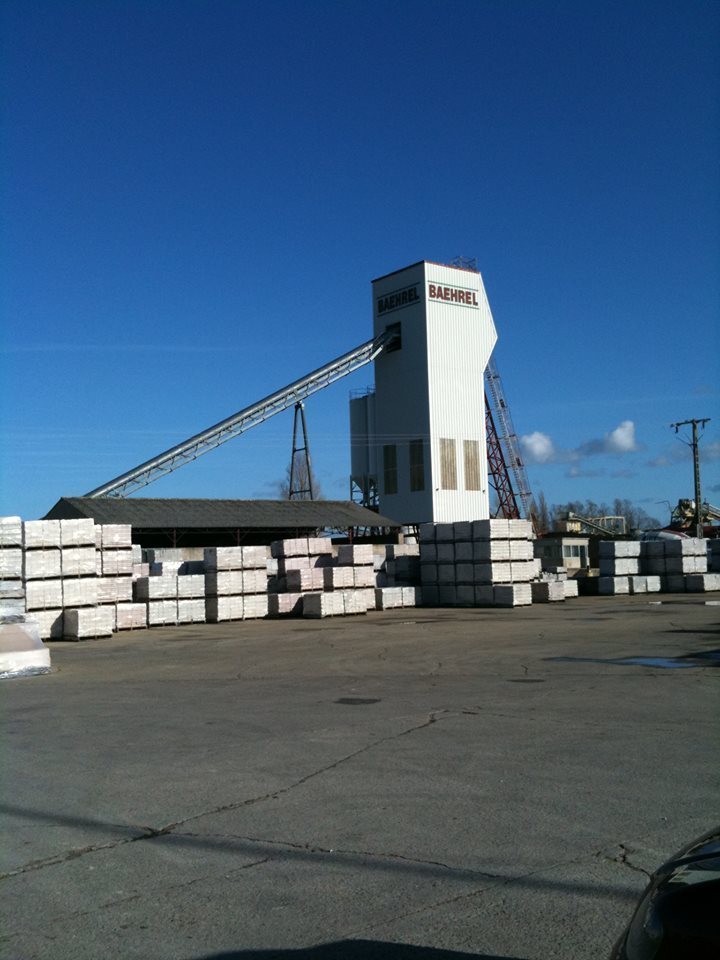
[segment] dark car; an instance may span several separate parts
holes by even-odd
[[[659,868],[653,875],[628,926],[613,950],[611,960],[718,960],[720,956],[720,827],[685,847]]]

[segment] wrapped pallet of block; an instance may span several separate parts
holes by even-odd
[[[68,546],[61,549],[61,565],[63,578],[70,577],[96,577],[96,552],[94,546]]]
[[[345,612],[344,600],[342,591],[335,591],[333,592],[309,593],[305,595],[303,602],[303,617],[316,619],[334,616],[343,616]]]
[[[600,576],[598,579],[598,593],[604,595],[622,595],[630,593],[629,576]]]
[[[353,588],[354,584],[354,570],[352,566],[337,566],[323,569],[323,583],[325,591],[348,589]]]
[[[90,518],[79,518],[77,519],[64,519],[59,521],[60,525],[60,544],[62,548],[79,547],[90,547],[95,548],[96,539],[95,526],[94,521]]]
[[[562,581],[557,581],[543,582],[531,582],[532,603],[541,603],[565,601],[565,593]]]
[[[178,599],[175,597],[171,598],[152,599],[147,601],[147,626],[163,626],[176,625],[178,621]]]
[[[97,583],[97,577],[77,577],[63,578],[62,585],[63,608],[77,607],[94,607],[98,604]]]
[[[325,588],[325,572],[327,568],[315,568],[311,569],[288,571],[285,577],[281,578],[283,592],[301,592],[306,593],[316,591],[323,591]]]
[[[114,610],[110,607],[103,606],[101,607],[75,608],[65,609],[64,617],[63,639],[70,640],[95,639],[110,636],[114,628]]]
[[[475,584],[475,607],[490,607],[494,605],[494,587],[490,584]]]
[[[207,548],[204,553],[205,571],[205,589],[206,621],[211,622],[219,622],[244,619],[244,600],[243,591],[244,559],[242,547],[218,547],[216,548]]]
[[[403,607],[402,598],[402,587],[385,587],[383,588],[376,588],[375,592],[376,604],[376,610],[382,610],[399,609]]]
[[[54,579],[27,581],[25,585],[25,603],[28,611],[47,610],[60,610],[63,606],[63,581],[59,578]]]
[[[374,562],[374,554],[372,544],[365,544],[355,545],[349,544],[338,546],[337,560],[338,566],[345,566],[368,565],[372,567]]]
[[[198,598],[182,598],[178,597],[177,603],[178,615],[177,620],[179,624],[194,623],[202,623],[206,622],[206,617],[205,596]]]
[[[2,516],[0,519],[0,550],[11,548],[22,549],[24,545],[22,519],[18,516]]]
[[[20,517],[0,517],[0,616],[22,615],[25,610],[25,596],[23,576],[22,523]]]
[[[38,625],[41,639],[46,640],[57,640],[62,639],[64,626],[64,612],[62,608],[54,609],[42,609],[34,610],[29,614]]]
[[[274,558],[284,558],[296,556],[309,556],[309,549],[308,538],[289,538],[271,543],[271,556]]]
[[[206,608],[206,620],[210,623],[215,623],[227,621],[242,620],[244,616],[244,599],[242,595],[230,595],[226,596],[206,596],[205,602]]]
[[[25,585],[22,579],[16,579],[9,580],[0,579],[0,617],[6,617],[15,615],[20,616],[26,612],[26,594]]]
[[[302,616],[303,608],[303,600],[304,594],[300,592],[270,593],[268,596],[268,615],[273,618],[287,616]]]
[[[471,583],[456,582],[455,587],[455,605],[459,607],[475,607],[475,585]]]
[[[562,584],[564,593],[565,599],[578,597],[578,584],[577,580],[571,579],[565,579],[558,581]]]
[[[673,593],[686,591],[686,577],[682,574],[672,574],[659,577],[661,584],[661,588],[663,592],[668,592]]]
[[[40,637],[38,625],[33,618],[22,615],[5,617],[0,615],[0,678],[5,679],[31,676],[50,672],[50,652],[44,646]]]
[[[115,630],[120,631],[140,629],[144,629],[148,626],[147,619],[147,604],[138,602],[125,602],[116,604],[115,609]]]
[[[689,592],[714,592],[720,590],[720,573],[699,573],[697,574],[690,574],[686,575],[685,580],[686,590]]]
[[[62,577],[62,551],[58,548],[48,548],[46,549],[36,549],[25,551],[23,568],[25,581],[58,578]]]
[[[422,591],[420,586],[404,586],[400,587],[402,594],[402,607],[414,607],[422,605],[423,600],[422,595]]]
[[[375,589],[374,587],[362,587],[358,588],[354,588],[354,592],[357,596],[359,601],[364,605],[366,612],[375,611],[377,608],[376,604]]]
[[[23,525],[24,546],[25,550],[61,548],[61,529],[59,520],[38,520],[36,521],[25,521]]]
[[[532,602],[532,597],[531,584],[527,583],[519,584],[505,584],[495,585],[493,589],[494,593],[493,602],[495,606],[502,607],[512,607],[530,605]]]
[[[362,590],[347,589],[340,591],[343,602],[343,615],[347,615],[366,614],[368,609],[367,600]]]
[[[206,615],[205,594],[206,586],[204,574],[186,574],[176,577],[177,596],[178,624],[206,622]]]
[[[133,585],[135,601],[146,601],[166,599],[177,599],[178,590],[176,577],[146,577],[135,580]]]
[[[25,592],[23,576],[23,528],[21,518],[14,516],[0,517],[0,616],[22,615],[25,611]]]

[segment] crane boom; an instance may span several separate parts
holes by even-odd
[[[497,436],[504,453],[505,464],[515,481],[513,491],[516,499],[520,500],[526,518],[531,519],[532,496],[526,470],[521,455],[518,437],[514,427],[498,370],[492,355],[486,367],[485,379],[497,422]]]
[[[394,335],[386,332],[328,363],[309,374],[175,446],[87,493],[85,497],[126,496],[132,493],[252,428],[351,373],[375,359],[385,348]]]

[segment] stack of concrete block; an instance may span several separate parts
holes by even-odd
[[[133,587],[135,566],[134,558],[138,556],[138,548],[133,547],[131,540],[131,525],[106,524],[96,526],[96,547],[100,560],[100,573],[97,585],[99,605],[113,606],[114,629],[119,630],[143,628],[147,626],[147,608],[145,603],[134,599]]]
[[[20,517],[0,517],[0,616],[21,616],[26,612],[25,593],[25,586],[23,578],[23,525]]]
[[[667,592],[681,592],[688,590],[703,592],[720,589],[720,585],[708,571],[708,541],[697,538],[675,538],[651,541],[601,541],[599,545],[600,564],[599,593],[609,595],[615,594]]]
[[[405,544],[389,544],[385,546],[385,559],[381,569],[385,576],[385,582],[377,582],[377,586],[399,587],[406,586],[420,586],[420,549],[419,544]]]
[[[193,623],[202,623],[206,621],[205,573],[181,573],[177,578],[178,618],[178,624]]]
[[[268,616],[268,593],[267,552],[264,546],[206,548],[204,552],[205,575],[206,617],[209,622],[262,618]]]
[[[23,578],[25,582],[26,609],[38,623],[41,639],[60,639],[63,635],[63,587],[60,520],[55,520],[25,521],[23,525]]]
[[[531,582],[531,594],[533,603],[540,603],[564,601],[566,597],[564,585],[565,581],[555,580],[540,580]]]
[[[600,577],[598,583],[598,592],[603,594],[628,593],[654,593],[665,591],[672,593],[688,590],[704,591],[719,589],[708,572],[708,544],[706,540],[688,537],[663,540],[633,541],[601,541],[599,546],[600,560]]]
[[[707,540],[698,538],[664,540],[665,585],[666,589],[678,591],[684,589],[693,592],[705,592],[719,589],[716,576],[707,572],[708,566]]]
[[[95,526],[92,518],[58,520],[60,528],[62,579],[62,603],[64,611],[63,637],[67,639],[89,639],[96,636],[107,636],[107,622],[113,632],[113,611],[108,611],[96,617],[90,614],[75,615],[69,612],[87,608],[95,608],[98,603],[98,583],[96,561]]]
[[[579,596],[578,581],[575,579],[566,579],[562,581],[563,589],[565,599],[575,598]]]
[[[131,548],[132,556],[132,576],[133,580],[142,577],[150,576],[150,563],[144,560],[142,547],[137,544],[133,544]]]
[[[330,538],[315,537],[311,538],[290,538],[272,543],[270,561],[274,574],[269,583],[269,613],[271,617],[303,615],[305,596],[335,589],[331,576],[326,581],[326,574],[333,568],[333,550]],[[345,574],[345,579],[352,587],[352,575]],[[330,609],[334,603],[327,600],[325,609]],[[339,589],[342,574],[336,582]]]
[[[641,573],[641,546],[639,541],[601,541],[598,548],[599,556],[599,566],[598,593],[605,595],[614,595],[629,594],[631,590],[630,577],[639,577]]]
[[[270,616],[299,615],[314,618],[364,613],[376,607],[375,589],[376,571],[375,548],[371,545],[342,545],[337,548],[337,556],[334,562],[332,541],[328,538],[298,538],[274,542],[271,546],[272,554],[277,563],[277,576],[273,579],[269,601]]]
[[[143,604],[146,608],[146,622],[148,627],[155,626],[173,625],[178,623],[178,578],[175,576],[151,577],[138,577],[133,583],[133,590],[135,602]]]
[[[398,609],[405,607],[415,607],[421,605],[422,601],[422,591],[420,587],[416,586],[389,586],[375,588],[375,609],[380,610]]]
[[[366,612],[376,608],[374,557],[374,547],[370,544],[349,544],[337,546],[337,565],[332,572],[341,578],[341,589],[353,591],[355,597],[346,597],[345,601],[346,613]],[[333,580],[330,589],[337,589]],[[327,586],[327,574],[331,571],[326,571],[326,588]]]
[[[63,640],[83,640],[96,639],[111,636],[115,629],[115,611],[112,605],[77,607],[64,610],[63,629]]]
[[[451,523],[423,524],[420,528],[420,564],[423,604],[430,606],[509,606],[526,605],[532,602],[531,583],[538,575],[539,567],[533,556],[532,529],[528,521],[520,520],[491,519]]]
[[[577,580],[568,578],[567,570],[564,566],[556,565],[551,565],[543,566],[540,560],[536,558],[537,572],[537,581],[541,583],[561,583],[565,600],[566,599],[577,597],[579,593]],[[535,598],[542,596],[542,591],[536,591],[533,586],[533,602],[544,602]],[[557,592],[556,586],[552,591]]]
[[[339,589],[329,592],[317,592],[305,594],[303,600],[303,617],[308,618],[324,618],[330,616],[343,616],[367,613],[368,608],[363,589]]]

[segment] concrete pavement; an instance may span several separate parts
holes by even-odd
[[[3,683],[4,732],[3,958],[236,958],[440,960],[447,957],[580,960],[607,956],[651,870],[676,848],[717,823],[718,661],[703,658],[684,670],[609,662],[633,655],[668,657],[718,650],[720,610],[694,594],[649,603],[647,597],[589,598],[516,610],[405,610],[337,620],[256,622],[154,629],[95,643],[51,644],[54,674]]]

